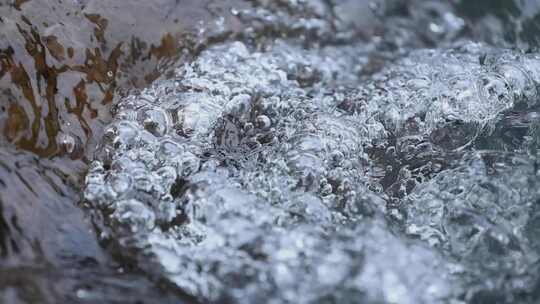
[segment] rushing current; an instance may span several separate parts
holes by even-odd
[[[105,262],[125,277],[114,279],[114,288],[135,296],[122,299],[155,303],[313,304],[317,303],[462,304],[513,303],[540,303],[540,34],[540,5],[537,1],[319,0],[204,1],[204,5],[179,0],[163,19],[178,22],[174,14],[190,15],[189,7],[211,12],[210,16],[192,13],[193,23],[184,16],[182,28],[191,35],[163,36],[161,48],[153,45],[147,59],[110,83],[113,92],[98,123],[89,124],[84,143],[62,121],[56,139],[71,158],[79,150],[85,178],[78,187],[82,196],[71,205],[91,228],[86,240],[73,233],[71,242],[98,243],[87,247],[114,262]],[[112,274],[102,270],[91,280],[56,297],[78,303],[114,303],[116,291],[106,297],[98,279]],[[140,28],[142,39],[154,39],[149,28]],[[40,166],[55,167],[54,160],[41,160]],[[172,44],[184,43],[182,50],[170,50]],[[15,142],[13,149],[31,150]],[[0,246],[4,224],[0,215]],[[138,74],[157,69],[146,76]]]

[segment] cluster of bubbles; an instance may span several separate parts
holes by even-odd
[[[533,302],[538,299],[540,243],[536,237],[540,228],[537,151],[540,140],[537,87],[540,83],[540,56],[489,47],[479,43],[455,43],[450,47],[411,51],[373,72],[373,54],[381,41],[306,47],[297,39],[282,38],[259,43],[227,42],[205,49],[193,62],[179,66],[172,79],[156,81],[151,87],[125,97],[115,105],[113,122],[108,126],[86,178],[85,201],[104,240],[148,274],[165,279],[204,302],[233,303],[450,303]],[[328,10],[306,1],[260,1],[267,11],[244,11],[235,13],[260,17],[260,23],[294,29],[294,18],[287,19],[297,6],[312,8],[304,13],[318,17],[300,24],[314,28],[318,35],[337,25],[324,22]],[[440,22],[429,27],[431,32],[444,31],[437,39],[447,39],[464,26],[456,16],[444,13]],[[432,10],[442,10],[443,4],[433,4]]]
[[[538,203],[540,198],[537,160],[508,154],[498,154],[483,152],[465,157],[460,165],[453,169],[445,171],[432,180],[420,186],[408,197],[404,207],[407,217],[405,221],[406,233],[412,236],[417,236],[450,256],[458,257],[464,268],[460,276],[470,287],[467,295],[471,302],[490,302],[500,299],[510,302],[521,303],[525,301],[527,293],[530,302],[534,302],[538,295],[539,270],[538,265],[540,254],[538,243],[539,220]]]

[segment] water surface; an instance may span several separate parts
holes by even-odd
[[[0,3],[0,91],[2,140],[0,186],[0,284],[3,302],[100,302],[331,303],[489,303],[534,303],[538,300],[537,181],[539,55],[536,51],[539,7],[535,1],[278,1],[49,1],[31,0]]]

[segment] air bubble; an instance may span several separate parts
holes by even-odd
[[[270,128],[271,126],[271,122],[270,118],[264,115],[258,115],[256,119],[256,124],[257,128],[264,130],[266,130]]]
[[[139,112],[138,120],[144,127],[147,131],[158,137],[164,136],[170,127],[171,123],[170,118],[166,112],[162,110],[158,109],[146,109]]]

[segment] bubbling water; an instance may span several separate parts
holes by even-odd
[[[457,16],[453,3],[378,1],[363,5],[352,1],[253,1],[255,6],[230,12],[248,26],[238,39],[219,43],[201,52],[192,62],[179,65],[170,79],[158,79],[150,87],[121,98],[113,108],[114,119],[105,131],[86,178],[85,201],[103,242],[116,249],[116,253],[152,277],[158,278],[207,303],[434,303],[535,303],[538,299],[538,243],[534,236],[538,230],[537,151],[539,146],[538,89],[540,82],[540,57],[534,53],[462,41],[468,30],[476,29],[469,16]],[[366,23],[351,15],[350,11],[362,11]]]
[[[468,43],[446,49],[418,50],[386,67],[365,82],[360,72],[369,61],[358,57],[368,53],[369,46],[349,45],[304,49],[289,41],[277,41],[258,52],[240,42],[227,43],[206,49],[194,62],[178,67],[175,78],[156,82],[151,88],[126,98],[116,106],[116,119],[110,126],[88,174],[85,195],[91,209],[105,215],[101,222],[107,237],[128,252],[134,251],[144,270],[162,276],[203,301],[295,303],[343,302],[444,303],[470,301],[500,288],[509,299],[532,289],[538,276],[528,270],[538,259],[527,233],[536,218],[527,211],[535,199],[534,190],[519,194],[512,189],[527,189],[534,180],[529,160],[509,156],[497,161],[496,165],[516,170],[499,173],[503,181],[486,173],[490,154],[479,154],[471,148],[493,134],[508,112],[519,107],[534,109],[540,57]],[[504,197],[494,202],[495,192]],[[404,236],[419,236],[419,241]]]

